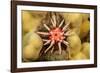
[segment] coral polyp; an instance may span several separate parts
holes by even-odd
[[[48,38],[44,38],[43,41],[45,42],[44,45],[45,46],[49,44],[49,46],[45,49],[44,53],[48,52],[51,48],[51,52],[53,52],[54,48],[55,50],[54,45],[57,44],[58,46],[59,53],[60,55],[62,51],[62,47],[61,44],[63,44],[67,46],[68,48],[69,44],[66,40],[65,42],[65,40],[67,36],[72,35],[70,33],[70,29],[69,31],[68,27],[70,23],[69,21],[66,25],[64,22],[65,22],[63,18],[59,24],[57,22],[57,17],[55,13],[52,13],[50,20],[50,21],[52,25],[52,27],[49,27],[45,22],[43,25],[47,31],[43,32],[45,31],[37,31],[38,34],[45,36],[49,37]]]

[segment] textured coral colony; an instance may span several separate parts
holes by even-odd
[[[89,59],[90,57],[90,23],[90,15],[88,13],[84,13],[66,12],[55,12],[37,11],[22,11],[22,25],[23,29],[22,30],[23,34],[22,39],[23,42],[21,43],[23,44],[22,51],[22,61],[24,62],[28,62],[45,61],[50,61],[69,60],[80,60]]]

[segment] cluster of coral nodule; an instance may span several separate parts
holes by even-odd
[[[24,62],[28,62],[45,61],[49,61],[70,60],[79,60],[90,59],[90,25],[90,14],[86,13],[82,13],[68,12],[55,12],[37,11],[28,11],[24,10],[26,11],[22,11],[22,30],[23,34],[22,39],[23,43],[22,41],[23,48],[22,46],[22,61]]]

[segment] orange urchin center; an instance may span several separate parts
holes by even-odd
[[[61,29],[57,27],[58,28],[55,28],[51,30],[50,31],[49,33],[51,35],[49,36],[50,40],[57,42],[61,42],[64,38],[64,33]]]

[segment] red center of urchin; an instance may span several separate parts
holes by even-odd
[[[49,33],[51,35],[49,36],[50,40],[57,42],[61,42],[64,38],[64,33],[61,29],[57,27],[58,28],[55,28],[51,30],[50,31]]]

